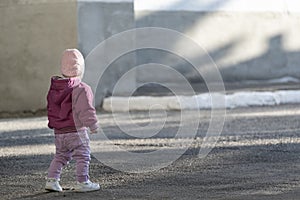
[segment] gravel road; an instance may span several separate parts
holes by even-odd
[[[46,172],[54,153],[53,134],[47,127],[46,117],[15,119],[0,119],[0,126],[0,191],[1,199],[124,199],[128,200],[141,199],[214,199],[218,200],[257,199],[300,199],[300,105],[284,105],[286,106],[241,108],[227,111],[226,119],[223,130],[215,147],[205,158],[198,158],[198,151],[201,146],[197,142],[203,139],[209,124],[210,111],[202,111],[196,137],[173,138],[180,125],[180,112],[168,112],[166,122],[163,128],[155,135],[149,138],[141,139],[125,134],[114,121],[111,113],[98,113],[102,128],[113,144],[132,152],[154,151],[160,148],[180,148],[188,150],[170,165],[157,170],[143,173],[130,173],[119,171],[105,165],[93,154],[90,167],[90,174],[92,181],[98,181],[103,188],[99,191],[88,193],[74,193],[71,189],[75,181],[74,172],[76,163],[72,162],[63,171],[61,185],[65,188],[63,193],[49,193],[43,189],[45,181]],[[140,135],[152,129],[157,129],[156,124],[151,121],[147,112],[133,112],[129,118],[123,113],[117,113],[122,126]],[[186,117],[192,120],[199,116],[195,111],[190,111]],[[109,145],[102,141],[101,148],[111,150]],[[160,113],[153,113],[158,123],[161,118]],[[92,136],[92,145],[99,144]],[[139,125],[137,129],[133,130],[133,124]]]

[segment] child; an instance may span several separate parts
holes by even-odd
[[[81,81],[84,71],[84,59],[81,53],[76,49],[68,49],[63,52],[61,63],[61,69],[62,77],[56,76],[52,77],[50,89],[47,96],[48,126],[50,129],[54,129],[55,139],[56,153],[52,161],[48,170],[48,176],[45,189],[51,191],[63,191],[59,183],[62,168],[73,158],[76,160],[76,167],[77,185],[73,188],[78,192],[83,192],[99,190],[100,188],[99,183],[92,183],[89,179],[89,168],[90,154],[89,137],[87,131],[88,127],[92,133],[97,133],[97,120],[95,108],[93,106],[93,95],[90,87]]]

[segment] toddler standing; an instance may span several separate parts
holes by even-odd
[[[91,88],[86,84],[81,81],[84,71],[84,59],[81,53],[76,49],[68,49],[63,52],[61,63],[61,71],[62,77],[58,76],[51,77],[51,85],[47,96],[48,126],[50,129],[54,129],[55,139],[56,153],[52,161],[48,170],[48,175],[45,189],[51,191],[63,191],[59,183],[62,169],[72,158],[76,161],[76,169],[77,185],[74,187],[75,191],[83,192],[99,190],[100,188],[99,183],[92,183],[89,179],[90,143],[88,132],[88,127],[92,133],[97,133],[98,126],[96,112],[93,103],[93,94]]]

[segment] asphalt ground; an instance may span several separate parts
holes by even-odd
[[[187,148],[184,153],[170,165],[154,171],[139,173],[129,173],[116,170],[104,164],[93,153],[90,168],[91,180],[101,183],[102,190],[89,193],[76,193],[71,190],[75,182],[75,163],[71,162],[63,171],[61,183],[65,191],[60,193],[46,192],[44,188],[46,173],[54,153],[53,134],[47,127],[46,117],[14,119],[0,119],[0,191],[1,199],[131,199],[222,199],[226,200],[247,199],[300,199],[300,105],[284,105],[273,107],[262,107],[240,108],[227,111],[224,127],[216,145],[206,157],[199,159],[198,154],[201,144],[196,142],[202,140],[208,128],[210,117],[210,111],[201,111],[199,128],[195,137],[191,138],[188,130],[187,137],[173,138],[180,125],[181,117],[191,120],[199,117],[197,111],[190,111],[183,117],[180,112],[167,112],[166,123],[159,133],[147,139],[139,139],[125,134],[115,122],[111,113],[99,113],[99,119],[104,132],[113,144],[133,152],[154,151],[160,148]],[[155,122],[152,126],[148,112],[133,112],[129,117],[122,112],[115,115],[121,119],[119,123],[129,130],[135,124],[140,126],[134,132],[141,134],[145,131],[157,129]],[[152,114],[158,121],[164,117],[163,113],[157,112]],[[103,145],[107,150],[111,147]],[[189,140],[195,141],[190,145]]]

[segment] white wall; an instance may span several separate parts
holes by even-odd
[[[299,0],[163,0],[159,1],[155,0],[134,0],[134,8],[138,11],[142,10],[161,11],[171,10],[176,11],[249,11],[249,12],[253,11],[264,12],[268,11],[275,12],[288,12],[286,13],[295,12],[300,12],[300,4]]]
[[[135,16],[137,27],[162,27],[176,30],[191,38],[207,51],[216,63],[225,81],[258,80],[262,80],[290,76],[300,77],[300,42],[299,38],[300,32],[300,0],[164,0],[160,1],[138,0],[134,0]],[[184,65],[172,58],[154,52],[150,56],[145,53],[138,56],[139,64],[143,64],[145,60],[148,62],[162,63],[166,65],[173,66],[182,73],[194,80],[198,79],[191,67]],[[155,81],[157,77],[148,72],[140,72],[138,75],[138,81],[149,80]],[[198,52],[192,52],[196,57],[200,57]],[[187,52],[192,50],[186,47]],[[174,42],[174,48],[176,48],[176,42]],[[172,77],[167,78],[169,81]]]

